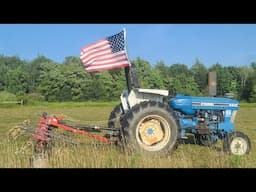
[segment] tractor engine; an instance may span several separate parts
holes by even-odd
[[[239,103],[235,100],[228,98],[202,97],[197,97],[187,96],[179,94],[175,98],[171,98],[168,102],[169,106],[174,110],[174,113],[178,121],[180,128],[180,138],[186,138],[186,133],[191,133],[201,140],[205,138],[215,141],[224,137],[224,134],[232,132],[234,129],[234,122]]]
[[[224,121],[224,111],[222,110],[198,110],[196,114],[196,117],[194,118],[196,122],[197,127],[196,128],[196,132],[197,130],[198,134],[209,134],[211,130],[215,130],[219,128],[218,127],[219,123],[225,122]]]

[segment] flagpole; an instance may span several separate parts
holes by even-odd
[[[124,69],[125,73],[126,81],[128,91],[128,95],[129,94],[132,88],[131,78],[130,71],[131,64],[128,56],[126,42],[126,30],[127,29],[123,28],[124,36],[124,40],[125,52],[127,59],[129,63],[129,66],[126,66]]]
[[[126,37],[126,30],[127,29],[123,28],[124,35],[124,39],[125,53],[127,58],[130,66],[131,66],[130,60],[129,59],[127,50]]]

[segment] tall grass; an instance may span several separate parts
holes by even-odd
[[[54,147],[48,159],[48,167],[53,168],[252,168],[256,165],[253,157],[249,155],[243,156],[231,156],[226,154],[221,151],[212,148],[202,147],[191,145],[180,145],[178,149],[171,155],[166,157],[153,157],[149,158],[141,155],[129,155],[115,146],[104,144],[100,144],[92,142],[85,145],[81,145],[74,147]],[[0,167],[5,168],[26,168],[33,167],[29,160],[33,157],[30,151],[23,154],[21,153],[17,153],[18,146],[13,145],[7,142],[2,141],[0,145],[1,154],[0,159]]]
[[[155,157],[151,158],[139,155],[131,155],[122,150],[117,146],[101,143],[90,138],[79,136],[73,134],[69,135],[75,140],[78,140],[81,144],[77,146],[67,145],[61,145],[57,143],[49,157],[48,162],[50,168],[256,168],[256,154],[255,150],[256,134],[256,122],[255,120],[256,108],[242,106],[237,115],[235,123],[236,129],[242,131],[250,137],[252,145],[252,149],[250,155],[238,156],[228,155],[222,152],[222,143],[218,142],[216,146],[211,148],[190,144],[180,144],[177,149],[172,155],[165,157]],[[108,116],[114,106],[90,106],[84,107],[76,106],[74,107],[70,106],[61,106],[57,107],[49,106],[35,106],[27,107],[21,106],[14,108],[1,108],[0,113],[1,120],[0,125],[0,167],[5,168],[24,168],[31,167],[30,160],[33,154],[31,147],[24,151],[17,152],[21,147],[24,141],[20,140],[12,142],[7,139],[6,134],[9,129],[26,119],[30,119],[36,124],[38,116],[34,115],[46,111],[50,114],[64,114],[81,121],[75,122],[81,124],[93,124],[98,122],[101,125],[106,125]]]

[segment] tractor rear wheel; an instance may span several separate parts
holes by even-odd
[[[108,119],[108,128],[112,128],[118,130],[116,131],[106,131],[106,134],[104,136],[108,138],[113,141],[117,144],[117,143],[120,139],[120,135],[119,131],[121,127],[120,119],[122,114],[124,113],[123,111],[122,104],[118,104],[120,105],[115,106],[110,114],[109,118]]]
[[[121,133],[124,141],[125,147],[128,151],[138,153],[142,153],[148,155],[167,155],[173,152],[177,148],[178,142],[178,126],[176,120],[173,115],[171,108],[164,104],[159,102],[153,101],[146,101],[136,105],[123,117],[121,122],[122,126]]]
[[[124,113],[122,108],[122,104],[118,104],[120,105],[115,106],[110,114],[108,121],[108,127],[111,128],[119,128],[121,127],[120,120],[121,115]]]
[[[251,146],[250,140],[248,136],[241,132],[237,131],[236,132],[232,132],[227,134],[223,141],[223,147],[224,151],[230,153],[228,154],[238,155],[242,155],[247,154],[250,152]]]

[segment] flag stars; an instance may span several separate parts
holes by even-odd
[[[107,39],[109,42],[111,46],[113,54],[114,53],[119,52],[125,49],[124,44],[124,36],[123,32],[121,32],[117,34],[109,37]]]

